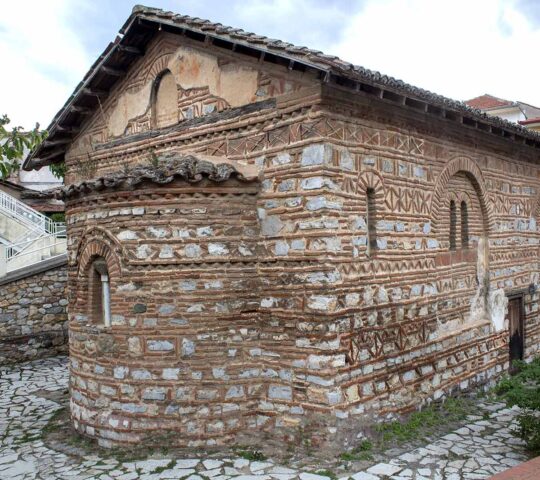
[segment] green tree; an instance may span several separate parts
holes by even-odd
[[[6,179],[19,168],[19,164],[23,157],[26,150],[31,150],[38,146],[47,136],[47,131],[39,131],[39,126],[38,122],[32,131],[26,131],[21,127],[14,127],[10,129],[8,127],[10,120],[5,114],[0,117],[0,179]]]

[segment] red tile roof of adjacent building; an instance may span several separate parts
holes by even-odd
[[[484,95],[476,97],[472,99],[465,101],[464,103],[471,107],[483,110],[499,107],[508,106],[512,106],[515,102],[503,99],[498,98],[488,94],[484,94]]]
[[[537,123],[540,123],[540,117],[533,117],[535,118],[531,118],[524,120],[520,120],[518,123],[521,125],[525,125]]]

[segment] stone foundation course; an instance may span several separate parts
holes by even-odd
[[[7,430],[0,430],[0,478],[49,479],[56,478],[142,480],[217,478],[221,480],[349,480],[419,480],[423,479],[458,480],[487,479],[497,472],[502,472],[527,460],[528,456],[520,440],[511,435],[511,431],[516,425],[517,409],[508,409],[501,403],[488,400],[477,401],[474,411],[460,428],[427,441],[419,448],[407,448],[403,451],[393,449],[361,463],[335,458],[333,462],[322,462],[319,449],[313,449],[314,456],[296,455],[293,448],[286,452],[290,459],[284,464],[265,451],[247,456],[240,448],[235,452],[211,452],[200,449],[180,452],[146,449],[146,455],[132,457],[127,450],[121,455],[108,449],[99,450],[79,441],[72,432],[51,442],[44,430],[51,430],[51,423],[58,419],[67,399],[68,371],[66,358],[56,357],[8,367],[0,367],[0,417]],[[504,478],[521,479],[538,477],[509,477]],[[71,432],[62,425],[61,430]],[[76,440],[77,448],[71,447]]]

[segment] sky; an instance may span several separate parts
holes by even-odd
[[[353,63],[396,77],[414,85],[457,100],[466,100],[485,93],[511,100],[517,100],[540,106],[540,65],[538,52],[540,45],[540,0],[189,0],[148,0],[148,5],[210,20],[333,54]],[[7,113],[14,125],[32,128],[37,121],[45,128],[64,104],[89,68],[127,19],[135,2],[123,0],[0,0],[0,114]]]

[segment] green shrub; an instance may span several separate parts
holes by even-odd
[[[540,453],[540,356],[528,364],[522,361],[515,361],[512,365],[516,373],[512,376],[503,378],[495,388],[495,392],[506,401],[507,406],[511,407],[515,405],[523,409],[523,412],[518,415],[517,420],[519,427],[517,431],[518,436],[526,442],[528,448],[536,453]]]
[[[258,450],[248,449],[241,449],[236,452],[238,456],[247,460],[252,461],[263,461],[267,458],[262,452]]]
[[[526,411],[518,415],[517,419],[519,427],[518,432],[519,437],[526,441],[527,448],[535,453],[540,454],[540,412],[536,411]]]
[[[54,213],[50,215],[50,219],[54,222],[65,222],[65,213],[63,212],[57,212],[59,213]]]

